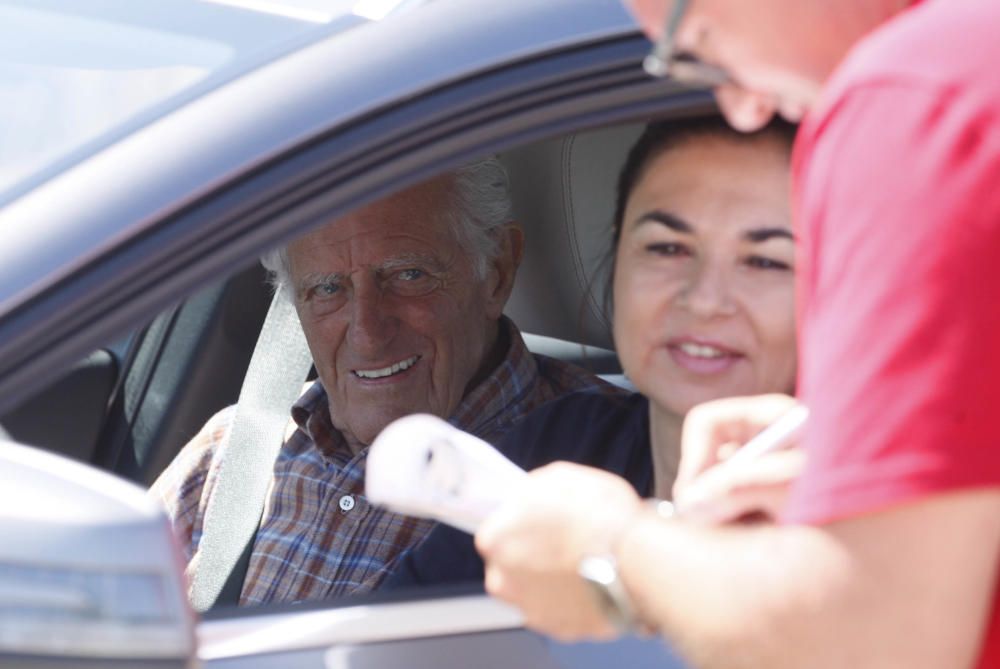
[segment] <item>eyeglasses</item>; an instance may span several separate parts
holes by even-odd
[[[675,40],[677,31],[691,0],[674,0],[672,9],[668,14],[664,30],[650,53],[643,61],[643,67],[648,74],[655,77],[670,77],[679,82],[690,86],[712,88],[734,82],[727,71],[719,67],[703,62],[693,55],[685,53],[675,53]]]

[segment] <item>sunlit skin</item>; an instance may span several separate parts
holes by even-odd
[[[676,35],[676,48],[727,70],[738,85],[716,89],[716,96],[722,111],[735,129],[749,131],[762,127],[776,113],[796,122],[818,102],[822,86],[853,44],[886,19],[910,4],[913,0],[868,0],[864,2],[839,0],[692,0]],[[654,40],[661,36],[672,0],[627,0],[628,5],[646,34]]]
[[[413,412],[428,412],[445,418],[455,410],[468,389],[480,381],[502,359],[504,342],[498,340],[498,321],[509,293],[520,254],[520,231],[512,227],[505,229],[502,256],[490,265],[483,279],[476,278],[472,260],[441,213],[448,204],[451,182],[443,177],[368,206],[293,242],[288,250],[296,307],[322,384],[328,393],[330,412],[334,424],[355,450],[369,444],[390,421]],[[400,363],[413,365],[381,378],[362,378],[361,374],[382,370]]]
[[[796,370],[794,307],[794,241],[790,222],[788,145],[772,137],[741,144],[725,138],[708,137],[686,142],[655,157],[646,165],[627,202],[615,265],[614,286],[614,330],[616,346],[624,369],[638,389],[651,399],[651,428],[656,454],[670,456],[658,463],[657,486],[666,490],[673,480],[671,468],[679,455],[676,451],[683,416],[696,404],[724,397],[793,390]]]

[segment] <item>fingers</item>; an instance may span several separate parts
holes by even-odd
[[[627,482],[607,472],[565,463],[557,463],[531,472],[519,493],[488,518],[475,536],[475,543],[485,562],[485,585],[489,593],[520,608],[529,627],[561,639],[608,639],[616,633],[597,606],[595,597],[577,571],[583,555],[607,552],[619,527],[642,507],[638,496]]]
[[[607,640],[616,637],[617,633],[597,607],[595,598],[586,585],[575,573],[562,575],[543,574],[512,574],[508,569],[489,564],[485,573],[486,590],[491,596],[516,606],[522,611],[525,626],[562,641],[588,640]],[[541,588],[533,578],[545,578]]]
[[[681,451],[682,455],[673,489],[673,498],[678,499],[684,496],[686,487],[697,477],[729,455],[778,418],[797,404],[796,400],[786,395],[770,394],[752,397],[730,398],[704,403],[693,408],[685,418],[682,434]]]
[[[641,504],[638,495],[627,481],[607,471],[566,462],[558,462],[530,471],[525,483],[511,499],[485,520],[475,537],[477,547],[484,555],[493,553],[501,544],[505,550],[514,545],[510,537],[540,539],[552,536],[544,534],[552,525],[571,541],[557,545],[553,540],[553,550],[560,548],[576,550],[591,549],[612,534],[614,526]]]
[[[771,453],[737,468],[729,467],[722,463],[711,468],[689,485],[675,503],[685,519],[712,524],[728,523],[750,516],[763,516],[770,519],[779,517],[786,501],[792,483],[801,473],[805,465],[805,454],[800,448]]]

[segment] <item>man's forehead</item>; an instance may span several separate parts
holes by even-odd
[[[372,218],[364,217],[338,220],[302,238],[293,244],[293,253],[296,246],[300,250],[319,254],[339,256],[354,256],[358,255],[384,257],[451,254],[458,241],[447,220],[443,217],[416,219],[405,221],[376,217]]]
[[[296,241],[288,249],[295,272],[313,272],[347,274],[362,268],[389,269],[406,265],[415,265],[430,269],[448,267],[463,250],[448,223],[442,217],[433,222],[425,221],[397,222],[382,218],[373,220],[353,219],[342,219]]]

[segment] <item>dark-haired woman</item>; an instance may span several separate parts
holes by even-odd
[[[603,467],[628,479],[642,495],[668,499],[677,471],[681,427],[685,413],[696,404],[721,397],[793,391],[796,368],[794,309],[794,241],[789,212],[789,158],[793,129],[780,121],[752,135],[740,135],[717,119],[691,119],[651,124],[633,147],[620,176],[613,232],[613,327],[615,343],[624,372],[639,392],[622,400],[592,391],[565,396],[534,412],[507,433],[496,447],[527,470],[560,459]],[[404,556],[387,582],[388,587],[482,579],[482,564],[468,535],[440,526],[413,552]]]

